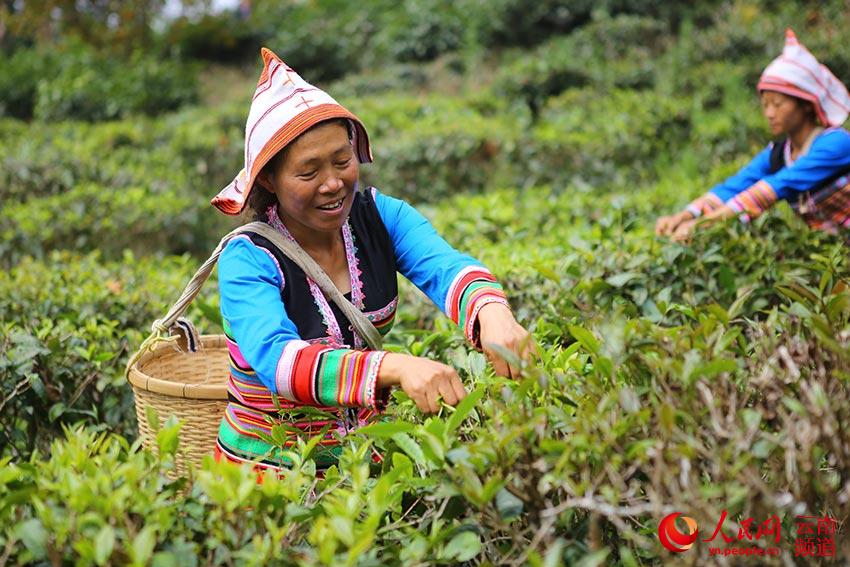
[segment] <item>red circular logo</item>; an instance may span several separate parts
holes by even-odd
[[[666,549],[676,553],[684,552],[692,547],[698,536],[698,529],[696,521],[692,518],[677,512],[669,515],[662,519],[658,526],[658,536],[661,543]],[[675,521],[680,516],[687,526],[688,532],[687,534],[680,532],[676,526]]]

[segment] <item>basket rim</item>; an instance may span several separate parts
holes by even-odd
[[[149,392],[172,397],[202,400],[228,400],[226,384],[192,384],[155,378],[145,373],[141,368],[145,363],[168,354],[188,354],[175,351],[170,343],[163,342],[154,346],[152,350],[141,356],[130,368],[127,374],[127,380],[133,387]],[[202,335],[200,339],[204,348],[221,348],[225,346],[224,335]],[[202,353],[191,353],[197,355],[204,355]]]

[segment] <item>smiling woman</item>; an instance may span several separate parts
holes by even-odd
[[[515,321],[502,288],[490,271],[474,259],[453,249],[414,208],[373,188],[359,188],[359,164],[373,160],[366,130],[361,121],[327,94],[306,82],[270,50],[263,49],[264,68],[252,103],[246,128],[245,169],[211,202],[224,213],[235,215],[252,208],[255,219],[266,223],[304,250],[323,270],[342,294],[384,336],[392,326],[398,302],[396,274],[401,273],[416,285],[462,329],[471,343],[487,355],[499,375],[514,376],[519,372],[499,356],[500,348],[528,357],[533,348],[528,332]],[[230,355],[229,400],[215,449],[218,459],[253,463],[261,470],[283,471],[289,463],[279,447],[265,441],[282,408],[295,417],[287,424],[310,436],[321,436],[316,462],[320,469],[335,463],[341,436],[371,420],[382,410],[390,387],[400,386],[423,412],[436,412],[441,400],[453,406],[467,395],[455,369],[438,362],[413,356],[366,349],[367,342],[334,299],[330,301],[315,280],[270,240],[250,231],[230,240],[219,259],[221,310]],[[334,419],[310,418],[304,407],[319,408]]]

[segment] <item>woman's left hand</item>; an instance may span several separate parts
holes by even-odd
[[[675,242],[683,242],[688,241],[697,227],[698,219],[683,221],[673,233],[671,237]]]
[[[496,373],[502,376],[516,378],[520,375],[519,369],[509,364],[496,349],[500,347],[515,353],[520,359],[529,360],[536,354],[537,348],[529,332],[516,321],[510,309],[505,305],[498,303],[493,303],[483,306],[478,314],[479,332],[480,343],[485,355],[492,364]]]

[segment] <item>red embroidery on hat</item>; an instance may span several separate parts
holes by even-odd
[[[311,99],[308,101],[302,94],[301,98],[302,102],[296,105],[296,108],[302,106],[306,105],[309,109],[311,103],[315,101]]]
[[[293,70],[287,67],[286,70],[286,81],[285,81],[280,85],[283,86],[289,84],[295,84],[291,77],[291,72],[292,74]]]

